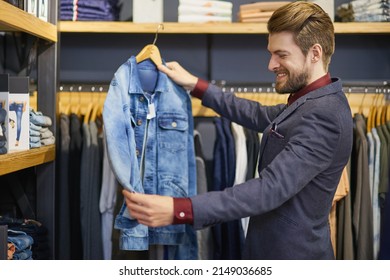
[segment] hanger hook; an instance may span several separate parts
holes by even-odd
[[[158,33],[161,27],[162,30],[164,30],[164,25],[160,23],[157,28],[155,36],[153,43],[154,46],[156,42],[158,37]]]

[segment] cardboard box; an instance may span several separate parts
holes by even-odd
[[[30,121],[29,112],[29,77],[11,77],[6,74],[4,75],[0,75],[0,105],[7,111],[6,123],[7,123],[5,135],[7,141],[6,146],[8,151],[21,150],[29,150],[29,119]]]
[[[162,23],[163,21],[163,0],[133,0],[133,22],[136,23]]]

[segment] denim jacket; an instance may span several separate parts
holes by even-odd
[[[184,197],[196,195],[196,172],[193,133],[193,122],[191,102],[190,97],[183,88],[175,84],[164,74],[160,72],[154,94],[144,93],[139,80],[136,60],[133,56],[120,66],[111,82],[104,106],[103,115],[107,142],[108,156],[113,172],[122,187],[135,192],[164,195],[175,197]],[[126,250],[147,250],[149,244],[179,245],[185,236],[185,225],[174,225],[156,228],[147,228],[131,218],[124,202],[115,222],[115,228],[121,229],[120,248]],[[155,115],[147,115],[153,103]]]

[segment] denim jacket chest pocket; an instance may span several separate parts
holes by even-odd
[[[167,195],[172,195],[178,197],[183,197],[188,195],[188,170],[187,166],[188,158],[188,130],[189,128],[187,116],[179,113],[164,113],[159,116],[158,121],[157,137],[158,141],[158,154],[159,178],[160,186],[159,193]],[[173,183],[176,187],[171,187]]]
[[[158,130],[157,134],[159,145],[161,152],[165,151],[169,153],[175,154],[179,153],[187,148],[187,139],[188,121],[187,116],[179,113],[165,113],[160,116],[158,120]]]

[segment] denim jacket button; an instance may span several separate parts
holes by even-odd
[[[144,97],[142,96],[140,96],[139,99],[140,102],[143,102],[144,101]]]
[[[177,127],[177,123],[175,122],[173,122],[171,123],[172,127],[176,128]]]
[[[142,125],[142,120],[140,119],[137,120],[137,125],[140,125],[138,126]]]
[[[136,149],[136,156],[139,156],[140,153],[138,149]]]

